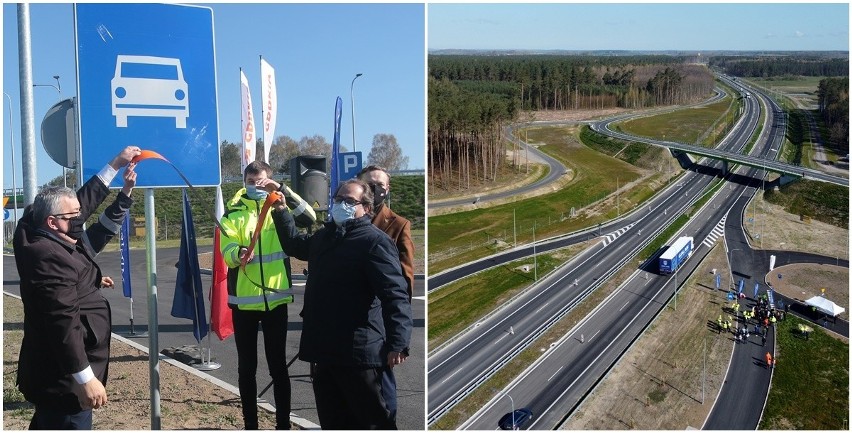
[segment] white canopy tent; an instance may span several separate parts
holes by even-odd
[[[805,301],[806,305],[814,307],[824,313],[833,317],[843,313],[846,309],[837,305],[833,302],[821,296],[815,296]]]

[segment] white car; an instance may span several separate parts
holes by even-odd
[[[189,115],[189,103],[188,86],[183,76],[180,59],[148,56],[118,55],[114,77],[111,81],[112,101],[112,113],[116,118],[116,127],[127,127],[127,117],[132,116],[161,117],[175,118],[175,128],[186,128],[186,121]]]

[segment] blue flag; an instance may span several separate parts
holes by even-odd
[[[744,281],[742,280],[740,280],[738,286],[738,293],[743,293],[744,285]]]
[[[757,299],[759,291],[759,283],[756,282],[754,288],[754,298]]]
[[[720,288],[721,282],[721,275],[719,274],[716,275],[715,284],[715,288],[718,290]]]
[[[174,299],[171,314],[174,317],[189,319],[193,321],[193,334],[199,343],[206,336],[208,329],[197,249],[194,225],[186,189],[183,189],[183,215],[181,240]]]
[[[340,152],[340,128],[342,116],[342,99],[337,96],[334,117],[334,133],[332,147],[332,152],[330,164],[329,200],[328,201],[329,210],[327,220],[331,221],[331,214],[330,210],[333,203],[333,198],[337,191],[339,183],[339,177],[338,156]]]
[[[132,298],[132,292],[129,267],[130,267],[129,254],[129,231],[130,217],[128,214],[124,219],[120,231],[121,266],[122,278],[123,295],[128,298]]]

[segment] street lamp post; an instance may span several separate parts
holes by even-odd
[[[511,405],[512,429],[516,428],[515,427],[515,423],[514,412],[515,412],[514,407],[514,402],[512,398],[509,394],[506,394],[506,396],[510,399]]]
[[[356,151],[355,128],[355,103],[353,90],[354,88],[354,83],[357,78],[363,75],[362,73],[357,73],[353,79],[350,86],[351,111],[352,123],[353,148],[353,152]]]
[[[14,216],[13,227],[17,223],[18,217],[18,211],[17,190],[15,168],[15,152],[12,117],[12,103],[11,98],[8,94],[4,92],[9,104],[9,116],[10,122],[9,126],[10,136],[11,154],[12,176],[12,191],[14,211]]]
[[[38,87],[51,87],[58,91],[58,100],[61,101],[61,87],[59,79],[61,77],[58,75],[54,75],[53,77],[56,81],[56,85],[50,84],[32,84],[33,88]],[[67,182],[66,169],[64,165],[62,166],[63,182],[63,186],[67,187]]]

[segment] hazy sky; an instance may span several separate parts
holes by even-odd
[[[237,142],[241,138],[239,68],[243,69],[250,83],[256,123],[260,118],[260,54],[276,69],[279,113],[275,136],[287,135],[296,140],[304,136],[322,135],[332,143],[335,97],[342,97],[341,144],[352,150],[352,140],[350,87],[356,73],[364,73],[354,84],[357,150],[362,151],[365,161],[376,133],[394,134],[409,160],[409,169],[425,168],[425,6],[421,4],[251,4],[213,4],[219,111],[219,141]],[[30,4],[33,83],[55,85],[54,75],[60,75],[61,97],[66,98],[77,95],[76,84],[73,9],[72,4]],[[16,4],[3,4],[3,90],[12,98],[13,132],[16,149],[16,174],[18,187],[22,186],[20,153],[21,145]],[[50,159],[41,145],[40,125],[45,113],[59,98],[58,91],[49,87],[34,88],[37,160],[37,185],[61,175],[61,167]],[[8,101],[3,97],[3,185],[11,188],[11,170]]]
[[[830,4],[759,3],[755,4],[683,4],[669,3],[647,4],[429,4],[428,9],[428,50],[444,49],[639,50],[849,50],[849,6],[846,2]]]

